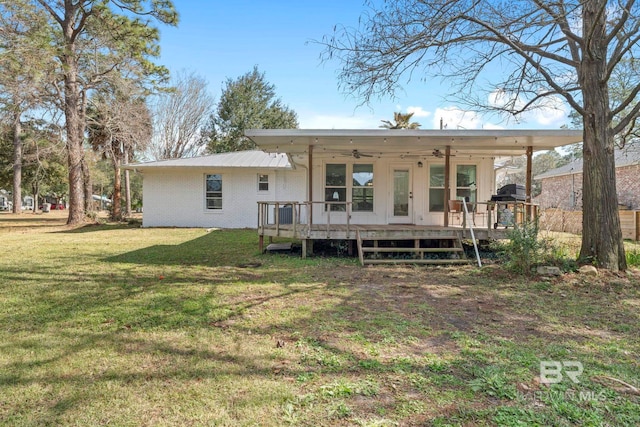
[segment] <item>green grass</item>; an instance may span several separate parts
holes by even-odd
[[[255,230],[144,229],[110,224],[67,229],[62,220],[43,215],[18,218],[0,214],[0,326],[0,426],[117,425],[328,426],[469,425],[605,425],[640,425],[640,397],[619,381],[639,388],[640,272],[592,277],[569,274],[550,283],[512,275],[498,266],[442,268],[390,267],[362,268],[349,259],[295,257],[259,254]],[[548,387],[538,383],[540,360],[579,361],[585,366],[578,385],[566,380]]]

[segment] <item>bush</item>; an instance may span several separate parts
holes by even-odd
[[[552,239],[539,237],[539,229],[537,221],[532,221],[520,225],[516,225],[508,234],[509,241],[502,243],[496,248],[501,257],[505,262],[507,269],[519,274],[530,274],[535,266],[542,263],[555,265],[566,271],[575,267],[575,261],[569,259],[566,249],[554,243]]]
[[[636,250],[632,251],[628,251],[626,252],[626,256],[627,266],[632,267],[640,267],[640,251]]]

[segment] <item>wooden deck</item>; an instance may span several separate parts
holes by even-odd
[[[259,235],[270,237],[283,237],[304,240],[356,240],[358,234],[364,239],[396,239],[400,240],[413,239],[431,239],[448,238],[454,236],[459,236],[464,239],[472,238],[470,229],[459,226],[444,227],[440,226],[427,226],[408,224],[389,224],[373,225],[351,224],[314,224],[310,227],[305,224],[273,224],[269,225],[263,224],[259,229]],[[477,240],[490,240],[506,238],[507,230],[502,227],[496,229],[485,227],[474,227],[473,231]]]
[[[508,238],[508,228],[494,221],[490,212],[485,216],[464,214],[461,219],[462,224],[454,226],[431,226],[411,224],[363,224],[351,223],[350,206],[348,202],[259,202],[258,229],[260,250],[264,251],[265,243],[264,238],[268,237],[270,243],[277,237],[300,240],[302,244],[302,257],[313,253],[314,242],[321,240],[343,240],[351,242],[349,252],[353,252],[354,243],[357,243],[361,263],[397,263],[404,259],[408,262],[437,263],[468,262],[463,250],[463,240],[472,240],[475,246],[476,242]],[[343,216],[331,218],[331,209],[327,210],[326,224],[314,224],[311,217],[311,208],[314,203],[343,205]],[[525,215],[515,214],[511,225]],[[395,258],[383,256],[384,253],[396,254]],[[435,253],[445,254],[436,257]]]

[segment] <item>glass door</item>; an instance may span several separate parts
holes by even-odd
[[[402,167],[392,167],[391,171],[392,179],[392,198],[391,215],[389,219],[389,223],[402,223],[409,224],[413,223],[413,206],[412,179],[411,181],[412,172],[410,167],[406,166]]]

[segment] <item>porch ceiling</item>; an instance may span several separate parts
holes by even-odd
[[[430,155],[435,148],[444,151],[447,146],[451,147],[452,154],[463,155],[484,155],[499,156],[523,154],[530,145],[534,151],[547,150],[582,141],[582,130],[390,130],[386,129],[366,130],[321,130],[299,129],[280,129],[268,130],[246,130],[245,135],[255,142],[258,147],[264,151],[295,154],[307,153],[312,145],[315,153],[324,152],[328,154],[350,152],[356,149],[364,153],[375,155],[395,154]]]

